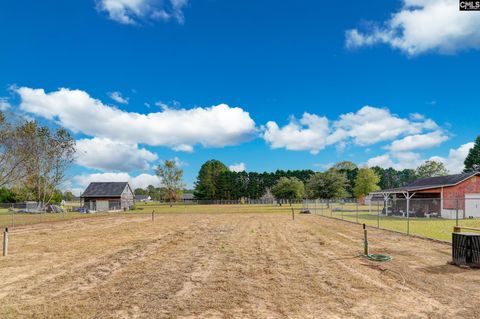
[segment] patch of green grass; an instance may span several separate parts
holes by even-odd
[[[325,206],[317,209],[316,213],[326,216],[358,223],[389,230],[400,232],[406,234],[408,229],[409,234],[444,241],[451,241],[451,236],[453,229],[457,222],[454,220],[438,218],[410,218],[408,222],[406,218],[378,215],[378,210],[373,210],[370,214],[368,206],[360,206],[357,214],[355,204],[349,204],[342,207],[335,206],[329,209]],[[457,221],[459,225],[465,227],[480,228],[480,219],[464,219]]]

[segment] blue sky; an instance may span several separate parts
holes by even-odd
[[[212,158],[252,171],[271,171],[277,169],[306,169],[321,170],[338,161],[349,160],[362,164],[412,168],[429,158],[443,161],[452,172],[460,171],[463,159],[478,133],[478,106],[480,30],[480,12],[458,12],[458,0],[350,1],[325,2],[321,1],[119,0],[45,1],[5,0],[0,3],[0,107],[54,126],[60,124],[72,131],[79,142],[79,156],[65,187],[79,190],[92,180],[130,180],[136,187],[156,182],[152,168],[161,160],[175,158],[185,171],[185,181],[191,187],[202,162]]]

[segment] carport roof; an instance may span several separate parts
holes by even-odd
[[[480,175],[480,172],[471,172],[469,173],[465,173],[459,174],[428,178],[420,179],[404,187],[397,188],[391,189],[387,189],[375,192],[372,192],[372,194],[395,193],[401,193],[422,190],[434,189],[435,188],[453,186],[458,184],[466,180],[475,175]]]

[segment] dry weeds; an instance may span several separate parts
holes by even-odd
[[[178,214],[157,216],[153,225],[148,216],[103,217],[29,226],[18,228],[11,234],[10,256],[0,259],[0,318],[286,318],[480,318],[480,272],[448,265],[451,248],[447,245],[377,230],[370,230],[370,245],[375,251],[391,254],[395,259],[390,263],[378,265],[356,256],[362,251],[361,226],[314,216],[297,216],[294,222],[287,214]]]

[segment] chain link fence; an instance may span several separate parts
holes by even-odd
[[[0,203],[0,228],[9,227],[13,227],[44,222],[69,219],[83,216],[75,210],[80,206],[80,202],[68,202],[60,206],[53,205],[53,209],[47,209],[39,210],[39,205],[35,202],[23,202],[21,203]]]
[[[303,209],[319,215],[367,225],[374,227],[432,239],[451,242],[451,235],[454,226],[480,228],[480,195],[477,197],[445,199],[433,198],[413,198],[409,200],[402,198],[372,201],[367,203],[355,199],[337,200],[304,200]]]

